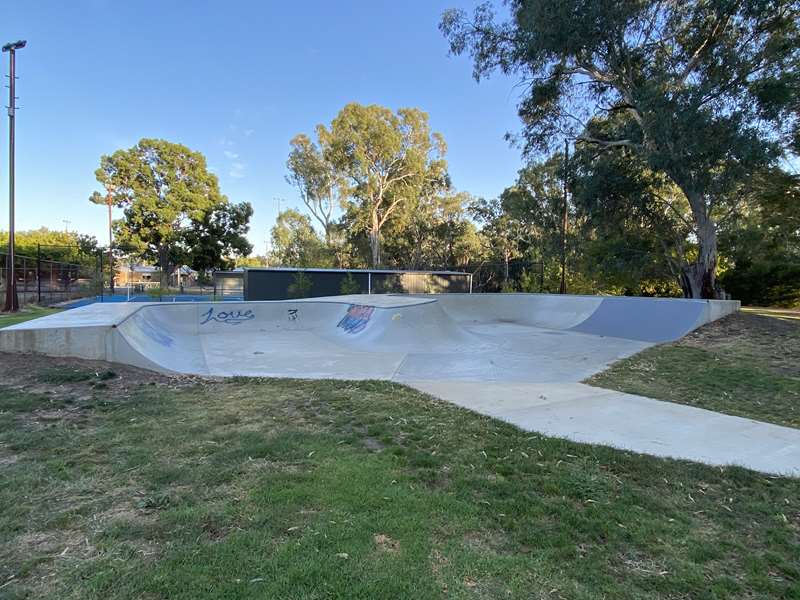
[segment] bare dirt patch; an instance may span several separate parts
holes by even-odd
[[[466,534],[463,541],[466,546],[475,550],[482,554],[490,553],[497,555],[503,555],[508,553],[511,546],[510,540],[503,532],[483,530],[481,531],[471,531]]]
[[[400,549],[400,542],[391,538],[391,537],[385,534],[375,534],[373,538],[377,548],[380,552],[397,553]]]
[[[74,530],[56,530],[52,531],[30,532],[19,535],[15,538],[13,543],[19,548],[23,548],[27,554],[54,557],[87,558],[93,556],[96,552],[83,532]]]
[[[126,365],[64,357],[53,357],[35,354],[0,353],[0,375],[4,387],[22,390],[28,393],[74,398],[84,398],[93,392],[102,392],[107,398],[126,398],[133,389],[145,385],[167,386],[173,389],[196,384],[201,378],[189,376],[166,375]]]
[[[768,365],[772,372],[793,377],[800,376],[800,321],[785,320],[748,312],[739,312],[702,327],[676,342],[675,346],[692,347],[714,352],[751,359],[762,365]]]

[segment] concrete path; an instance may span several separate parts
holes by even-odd
[[[737,465],[770,474],[800,476],[800,430],[722,414],[697,408],[589,386],[578,383],[550,384],[432,381],[405,381],[410,386],[473,411],[506,421],[526,430],[580,442],[605,445],[656,456],[685,459],[718,466]]]

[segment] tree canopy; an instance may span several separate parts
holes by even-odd
[[[146,259],[153,260],[161,267],[162,286],[177,264],[188,263],[197,270],[228,266],[227,258],[249,253],[252,249],[245,238],[252,209],[247,203],[233,205],[220,193],[217,177],[208,171],[205,156],[180,144],[157,139],[142,139],[132,148],[101,157],[100,166],[95,173],[97,180],[110,193],[113,203],[124,208],[124,218],[115,222],[115,235],[118,245],[133,249]]]
[[[381,230],[390,218],[405,205],[423,194],[430,194],[449,187],[445,157],[446,148],[442,135],[430,131],[427,114],[416,108],[401,108],[396,113],[387,108],[375,105],[366,106],[352,103],[345,106],[332,122],[330,128],[318,126],[318,135],[324,158],[332,167],[340,186],[344,209],[350,213],[352,223],[364,230],[368,236],[372,267],[382,264],[381,245]]]
[[[34,259],[39,255],[42,259],[72,263],[76,263],[94,267],[97,255],[98,245],[96,237],[69,231],[52,230],[44,227],[35,230],[21,231],[15,231],[15,250],[18,255]],[[8,242],[8,231],[0,231],[0,251],[5,252]]]
[[[307,267],[321,267],[332,266],[330,262],[330,255],[326,250],[324,241],[320,239],[313,227],[309,217],[293,209],[286,209],[279,214],[271,231],[272,251],[272,260],[280,266]]]
[[[440,25],[455,54],[467,52],[474,58],[474,77],[481,78],[496,70],[521,77],[527,89],[519,105],[524,149],[530,155],[544,151],[565,137],[607,151],[626,149],[651,170],[668,178],[689,205],[692,233],[699,243],[692,259],[681,266],[684,279],[692,297],[715,297],[720,293],[716,284],[718,220],[738,208],[740,185],[758,173],[773,167],[785,148],[797,141],[797,102],[799,41],[797,3],[791,0],[732,2],[728,0],[691,0],[679,3],[648,1],[510,0],[511,19],[498,23],[491,4],[482,4],[471,17],[459,9],[446,11]]]

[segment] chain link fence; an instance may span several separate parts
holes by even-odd
[[[18,299],[20,306],[35,304],[47,306],[79,298],[100,294],[102,289],[102,263],[99,253],[85,253],[76,247],[62,246],[42,246],[38,247],[36,256],[15,253],[14,269]],[[0,297],[4,296],[8,280],[8,256],[6,252],[0,252]]]
[[[506,262],[491,262],[471,264],[459,268],[472,274],[472,293],[496,293],[506,291],[545,292],[544,263],[513,259]]]

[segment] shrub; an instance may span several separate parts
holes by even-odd
[[[310,296],[313,283],[310,276],[303,271],[299,271],[295,274],[293,283],[290,284],[287,289],[287,294],[289,298],[305,298]]]
[[[162,297],[171,295],[175,295],[178,291],[174,289],[168,288],[157,287],[146,288],[146,294],[154,299],[161,300]]]
[[[344,295],[357,294],[362,293],[361,286],[352,273],[348,272],[346,277],[342,279],[340,286],[340,294]]]

